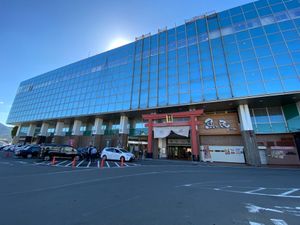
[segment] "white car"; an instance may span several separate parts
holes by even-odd
[[[101,158],[105,160],[119,160],[121,161],[123,157],[124,162],[125,161],[131,161],[135,159],[135,158],[134,154],[131,153],[126,150],[121,148],[107,147],[103,149],[101,154]]]

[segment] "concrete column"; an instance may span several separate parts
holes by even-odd
[[[94,127],[93,134],[96,135],[102,135],[104,134],[104,130],[102,128],[103,123],[103,119],[101,118],[96,118],[94,123]]]
[[[57,122],[55,130],[55,134],[53,135],[58,136],[63,136],[64,134],[63,133],[64,123],[62,122]]]
[[[48,132],[49,124],[44,122],[44,124],[43,122],[41,128],[40,132],[40,136],[47,136]]]
[[[73,125],[72,134],[72,135],[76,135],[77,136],[81,135],[80,128],[82,124],[82,121],[78,120],[75,120]]]
[[[20,133],[21,128],[21,124],[19,124],[18,127],[16,134],[16,137],[18,137]]]
[[[127,147],[128,139],[129,130],[128,127],[128,117],[123,115],[120,118],[120,125],[119,132],[118,145],[121,147],[125,147],[123,148]]]
[[[129,125],[128,121],[128,117],[123,115],[120,117],[120,124],[119,133],[122,134],[129,134],[128,123]]]
[[[34,124],[30,124],[30,125],[27,132],[27,136],[31,137],[34,136],[35,128],[36,130],[36,125]]]
[[[252,124],[251,119],[249,108],[247,104],[243,104],[245,105],[239,105],[238,110],[240,121],[241,132],[244,144],[244,152],[247,164],[255,166],[260,166],[261,164],[256,138],[253,128]]]
[[[159,154],[159,158],[167,158],[167,143],[166,138],[159,138],[158,141],[158,148],[160,149]]]

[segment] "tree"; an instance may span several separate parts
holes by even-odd
[[[11,136],[13,139],[16,135],[18,130],[18,126],[14,126],[12,130],[11,131]]]

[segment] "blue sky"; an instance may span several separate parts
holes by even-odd
[[[170,28],[184,23],[184,20],[214,10],[218,12],[227,9],[253,1],[246,0],[124,0],[11,0],[0,0],[0,122],[5,123],[16,92],[20,82],[29,78],[99,53],[103,52],[111,48],[113,43],[123,40],[131,42],[137,37],[150,32],[155,34],[159,28],[166,27]]]

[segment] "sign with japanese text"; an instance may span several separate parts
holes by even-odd
[[[237,113],[229,113],[225,114],[215,114],[205,115],[198,117],[199,123],[200,121],[199,130],[199,134],[202,135],[225,135],[236,134],[240,134],[240,130],[238,121],[238,117]]]

